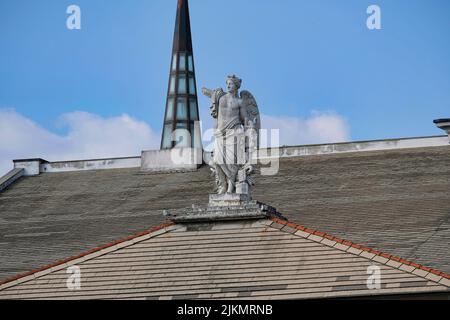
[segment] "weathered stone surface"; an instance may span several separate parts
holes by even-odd
[[[68,172],[81,171],[104,170],[116,169],[135,168],[140,167],[141,163],[141,156],[137,157],[127,157],[113,158],[95,159],[79,160],[57,161],[48,161],[40,158],[32,159],[23,159],[13,160],[15,168],[24,170],[24,176],[30,176],[37,175],[41,173],[53,173]]]
[[[268,205],[256,201],[242,200],[242,195],[232,194],[225,194],[223,195],[210,195],[210,198],[216,199],[222,197],[222,199],[210,201],[208,205],[192,205],[192,207],[182,209],[168,210],[164,210],[164,216],[176,223],[208,222],[217,221],[260,219],[271,217],[275,217],[283,219],[282,215],[277,212],[276,209]]]
[[[14,160],[14,168],[20,169],[24,169],[24,175],[26,176],[30,176],[37,175],[41,172],[40,168],[41,164],[45,163],[47,161],[39,158],[35,159]]]
[[[141,158],[141,171],[159,172],[182,171],[196,170],[201,165],[203,160],[202,153],[202,149],[190,148],[174,148],[171,149],[144,151],[143,150]]]
[[[247,202],[251,200],[246,194],[234,194],[226,193],[224,194],[210,194],[209,197],[209,205],[212,206],[235,206],[244,205],[246,201]]]

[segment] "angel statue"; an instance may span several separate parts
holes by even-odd
[[[251,93],[247,91],[242,91],[239,96],[239,90],[243,81],[234,75],[229,75],[226,81],[228,93],[224,92],[222,88],[212,90],[204,88],[202,90],[203,94],[211,99],[212,104],[211,109],[211,114],[215,121],[214,130],[215,142],[213,156],[209,164],[216,177],[217,190],[218,194],[233,193],[244,194],[251,198],[250,191],[250,186],[254,184],[251,175],[255,169],[252,160],[252,155],[258,146],[259,141],[258,134],[260,127],[260,117],[258,107],[256,101]]]

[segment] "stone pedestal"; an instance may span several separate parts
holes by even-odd
[[[228,193],[224,194],[220,194],[222,195],[215,194],[211,194],[209,197],[209,206],[241,206],[247,203],[251,200],[247,194],[231,194]]]
[[[209,196],[209,203],[206,205],[192,205],[192,207],[188,208],[172,210],[165,210],[164,215],[173,222],[178,223],[186,223],[207,222],[233,220],[262,219],[270,217],[276,217],[281,219],[285,219],[272,207],[254,200],[250,200],[248,196],[243,194],[228,194],[218,195],[214,194]]]

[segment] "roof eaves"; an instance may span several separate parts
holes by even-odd
[[[171,222],[168,222],[144,231],[134,234],[130,236],[113,241],[77,255],[66,258],[30,271],[25,273],[19,274],[0,282],[0,291],[2,290],[16,285],[42,276],[55,271],[63,269],[68,267],[105,254],[133,244],[162,234],[182,227]]]
[[[398,257],[357,244],[347,240],[343,239],[315,230],[287,221],[282,220],[275,217],[268,218],[274,222],[270,226],[283,231],[294,234],[301,237],[338,249],[345,252],[360,256],[378,263],[393,267],[448,287],[450,287],[450,275],[435,269],[430,268],[402,258]]]

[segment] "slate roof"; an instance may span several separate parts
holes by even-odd
[[[61,263],[10,283],[0,286],[0,299],[225,299],[290,299],[327,298],[410,293],[450,292],[450,280],[437,274],[413,267],[409,262],[404,263],[377,255],[350,245],[310,233],[303,227],[273,218],[253,221],[226,222],[180,225],[166,225],[152,231],[135,236]],[[76,265],[81,271],[81,290],[68,290],[66,283],[68,277],[67,268]],[[368,267],[380,267],[381,289],[371,289],[367,288]]]
[[[450,146],[383,151],[282,158],[277,176],[261,176],[256,179],[254,198],[275,207],[289,220],[369,247],[414,261],[450,274],[450,260],[448,252],[450,241]],[[206,203],[214,184],[206,166],[194,172],[162,174],[143,174],[137,169],[113,169],[109,170],[57,173],[45,173],[32,177],[22,177],[0,195],[0,280],[67,257],[139,231],[146,227],[158,225],[164,222],[162,209],[187,207],[195,203]]]

